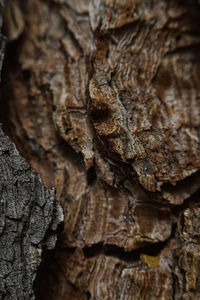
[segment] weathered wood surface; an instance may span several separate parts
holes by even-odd
[[[10,135],[33,168],[38,171],[47,185],[56,187],[56,197],[64,208],[65,221],[64,230],[55,252],[48,259],[41,275],[40,299],[91,299],[96,300],[121,299],[200,299],[199,274],[199,235],[200,141],[200,55],[200,6],[198,1],[142,0],[115,1],[111,0],[57,0],[47,1],[39,0],[22,2],[15,0],[14,4],[9,1],[5,16],[5,30],[10,41],[5,62],[3,93],[1,104],[6,112],[2,118]],[[10,16],[15,16],[14,22]]]

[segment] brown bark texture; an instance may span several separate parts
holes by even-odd
[[[193,0],[14,0],[6,2],[4,14],[4,33],[8,39],[3,69],[1,89],[1,121],[21,153],[41,176],[47,186],[56,188],[56,197],[64,209],[64,225],[55,250],[49,253],[41,265],[38,277],[39,287],[36,299],[62,300],[67,299],[116,300],[149,299],[178,300],[200,299],[200,114],[200,3]]]

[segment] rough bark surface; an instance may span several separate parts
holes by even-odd
[[[55,251],[49,256],[41,269],[38,299],[91,299],[95,300],[126,299],[200,299],[199,221],[200,155],[200,55],[200,4],[194,0],[151,0],[72,0],[36,0],[18,1],[7,1],[5,13],[5,31],[9,40],[4,67],[1,104],[5,113],[1,117],[10,135],[21,152],[49,187],[56,186],[56,198],[63,206],[65,218],[64,229]]]
[[[1,196],[0,201],[0,266],[0,299],[35,299],[33,288],[34,281],[36,277],[38,266],[40,265],[42,252],[43,248],[52,249],[55,247],[56,239],[56,235],[55,231],[58,224],[63,220],[62,209],[55,200],[55,191],[44,186],[38,174],[32,170],[25,160],[19,154],[15,146],[7,136],[3,132],[0,128],[0,168],[1,172],[0,179],[0,192]]]

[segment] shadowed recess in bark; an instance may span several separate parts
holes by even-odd
[[[102,254],[106,254],[104,255],[115,257],[122,261],[129,262],[134,262],[138,260],[140,260],[140,254],[144,254],[152,256],[158,256],[163,249],[165,248],[168,243],[170,239],[174,238],[176,226],[176,224],[174,224],[171,235],[166,241],[153,244],[149,243],[144,244],[144,246],[134,250],[130,252],[126,251],[122,248],[118,247],[114,245],[105,245],[102,243],[97,244],[90,247],[87,247],[83,248],[84,255],[88,258],[96,256]]]

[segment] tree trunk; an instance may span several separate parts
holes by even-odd
[[[56,249],[48,253],[41,264],[37,279],[38,291],[35,299],[90,299],[94,300],[155,299],[200,299],[200,293],[200,224],[200,82],[200,6],[198,1],[192,0],[115,0],[25,0],[10,0],[6,2],[4,17],[4,33],[8,39],[2,75],[1,119],[7,132],[31,166],[38,172],[47,186],[56,188],[56,198],[62,205],[65,217],[63,230],[59,235]]]

